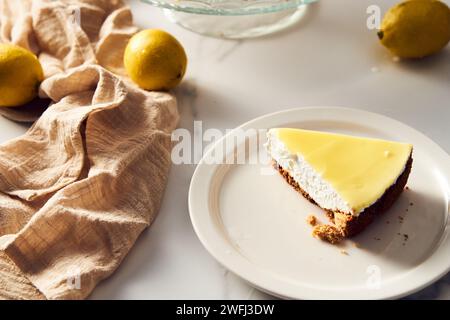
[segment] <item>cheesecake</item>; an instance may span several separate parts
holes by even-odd
[[[287,128],[273,128],[268,131],[267,136],[266,150],[271,158],[274,166],[289,184],[306,198],[323,209],[327,215],[344,237],[350,237],[359,233],[367,227],[376,217],[389,209],[399,196],[404,188],[411,170],[413,145],[406,143],[324,132]]]

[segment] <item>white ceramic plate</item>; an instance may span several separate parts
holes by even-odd
[[[189,207],[192,223],[199,238],[208,251],[224,266],[259,289],[283,298],[306,299],[377,299],[398,298],[412,293],[434,282],[450,270],[450,238],[449,205],[450,157],[441,148],[424,135],[400,122],[380,115],[352,109],[329,107],[314,107],[288,110],[261,117],[242,125],[239,129],[282,127],[293,127],[410,142],[414,145],[413,168],[405,191],[392,208],[361,234],[339,246],[333,246],[311,237],[311,227],[304,221],[311,212],[323,222],[328,222],[319,208],[311,204],[295,191],[268,164],[207,164],[204,157],[197,167],[191,183],[189,198]],[[224,151],[235,153],[244,152],[251,157],[255,148],[240,148],[238,144]],[[210,158],[222,144],[218,142],[205,156]]]

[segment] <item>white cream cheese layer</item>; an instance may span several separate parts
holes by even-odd
[[[267,151],[273,160],[275,160],[284,170],[288,172],[299,185],[318,205],[324,209],[349,213],[353,212],[347,204],[332,187],[332,186],[322,179],[318,173],[307,163],[301,155],[297,154],[291,154],[285,145],[278,138],[274,132],[270,131],[268,133],[268,141],[266,145],[265,144]]]

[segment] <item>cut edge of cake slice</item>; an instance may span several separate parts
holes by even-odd
[[[266,147],[274,166],[289,184],[311,202],[322,208],[330,219],[341,231],[345,237],[351,237],[362,231],[373,221],[375,217],[387,211],[397,199],[406,185],[412,166],[412,145],[397,142],[357,137],[321,132],[298,129],[280,128],[269,129]],[[365,160],[370,163],[354,166],[361,171],[367,165],[368,170],[376,171],[378,165],[380,169],[390,168],[389,162],[397,161],[395,171],[388,172],[390,180],[385,178],[384,185],[381,183],[377,194],[373,189],[366,206],[354,201],[357,205],[351,205],[332,184],[322,177],[330,174],[317,171],[310,162],[317,161],[321,157],[327,161],[318,161],[322,166],[315,166],[323,171],[339,168],[343,159],[352,162]],[[307,145],[306,150],[306,156],[299,152],[292,152],[292,140],[287,143],[278,137],[280,130],[289,130],[291,140],[298,135],[300,141],[294,143]],[[347,146],[349,145],[368,150],[370,160],[352,158],[352,153]],[[349,191],[342,185],[352,183],[360,177],[354,173],[348,183],[344,179],[346,170],[342,170],[341,180],[331,174],[339,188]],[[323,170],[323,163],[332,162],[339,162]],[[360,178],[363,183],[368,184],[367,177],[362,177],[363,171]],[[361,152],[356,152],[356,157],[361,157]],[[384,146],[389,150],[382,152]],[[288,149],[287,144],[291,144]]]

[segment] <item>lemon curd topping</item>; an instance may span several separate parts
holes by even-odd
[[[342,199],[350,209],[352,214],[358,214],[378,200],[389,187],[393,185],[404,170],[412,151],[412,144],[338,134],[298,129],[282,128],[270,129],[269,134],[274,135],[283,144],[290,154],[300,157],[314,169],[321,179],[328,183]]]

